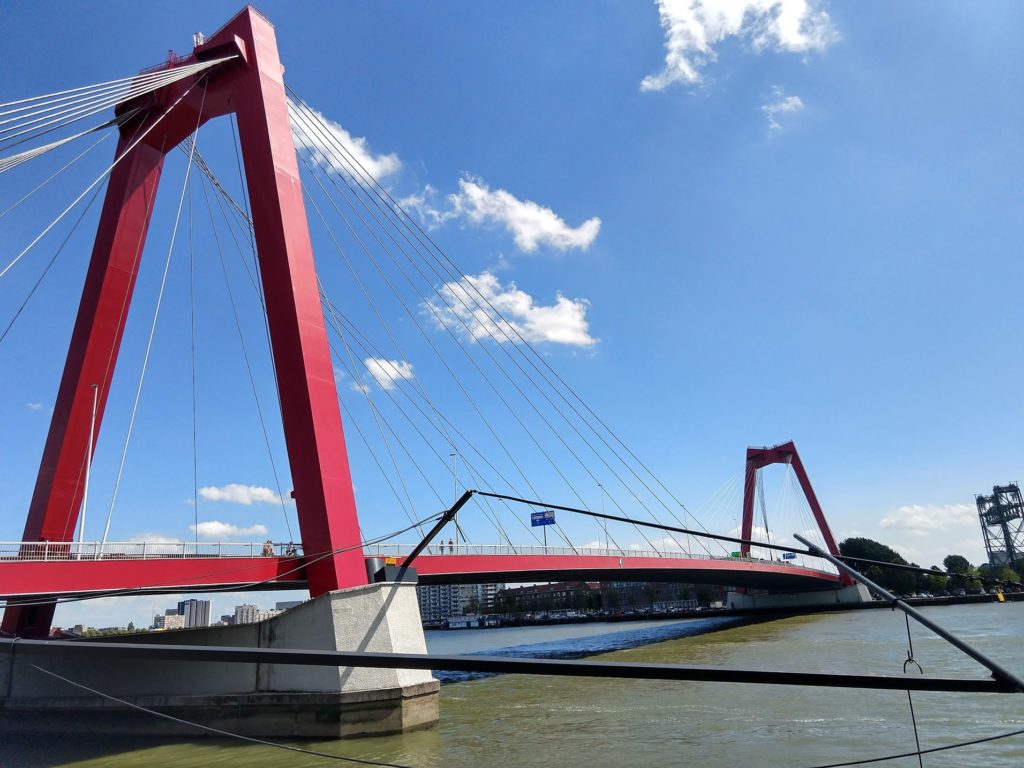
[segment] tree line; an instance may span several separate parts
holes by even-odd
[[[857,558],[914,567],[921,567],[917,563],[909,562],[891,548],[874,540],[862,537],[847,538],[839,544],[841,555],[855,560],[850,565],[878,584],[898,594],[909,594],[922,591],[932,593],[961,589],[978,591],[984,585],[1002,581],[1003,588],[1020,588],[1021,576],[1009,566],[994,567],[986,563],[974,567],[963,555],[949,554],[942,560],[943,569],[936,565],[929,566],[932,573],[916,573],[865,563],[856,563]]]

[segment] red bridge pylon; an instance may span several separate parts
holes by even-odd
[[[741,538],[750,541],[753,529],[754,505],[757,471],[766,466],[774,464],[790,464],[793,469],[829,552],[839,557],[839,550],[793,441],[769,447],[748,447],[746,454],[746,466],[743,501]],[[848,587],[855,582],[844,574],[840,574],[841,582]],[[741,544],[741,552],[744,557],[749,556],[750,544]]]
[[[250,201],[302,543],[307,558],[329,553],[306,566],[311,595],[367,582],[339,406],[320,301],[274,26],[248,6],[189,56],[168,62],[167,69],[228,56],[237,58],[118,106],[119,115],[142,106],[141,111],[121,125],[116,157],[124,155],[110,175],[91,260],[22,541],[64,542],[72,539],[82,501],[86,459],[95,444],[107,400],[165,156],[207,120],[235,113]],[[2,629],[26,638],[46,635],[55,612],[52,604],[6,609]],[[89,446],[94,384],[98,387],[96,438]],[[141,140],[134,143],[153,123],[160,123]]]

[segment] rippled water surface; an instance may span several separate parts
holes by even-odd
[[[301,745],[337,755],[421,767],[557,766],[563,768],[610,766],[805,766],[888,755],[913,749],[914,739],[906,693],[771,686],[572,679],[529,676],[450,677],[441,688],[441,724],[431,729],[399,736]],[[430,651],[442,654],[475,653],[573,658],[588,654],[605,660],[716,665],[765,669],[900,674],[906,654],[906,630],[902,614],[876,610],[810,616],[758,623],[716,619],[690,621],[602,624],[428,633]],[[20,740],[0,748],[0,767],[33,766],[250,766],[350,765],[354,764],[229,741],[155,742],[145,739],[100,740],[76,737],[72,739]],[[1024,728],[1024,695],[914,694],[914,704],[922,746],[928,748]],[[934,619],[1018,673],[1024,671],[1024,603],[972,605],[924,609]],[[1024,765],[1023,736],[924,757],[924,766],[984,765],[998,768]],[[930,674],[986,676],[981,667],[912,622],[915,656]],[[881,763],[890,766],[917,766],[916,757]]]

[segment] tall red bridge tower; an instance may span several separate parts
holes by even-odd
[[[83,498],[85,466],[99,432],[166,155],[209,119],[235,113],[251,208],[302,545],[309,562],[306,570],[311,596],[367,582],[343,430],[316,276],[274,27],[250,5],[189,55],[167,63],[166,69],[232,56],[230,61],[118,106],[119,115],[139,111],[123,123],[88,271],[22,541],[71,541]],[[53,605],[7,608],[2,629],[23,637],[45,636],[54,615]],[[94,385],[98,395],[95,436],[89,445]]]

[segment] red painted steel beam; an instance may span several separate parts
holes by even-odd
[[[340,588],[367,583],[355,503],[330,352],[325,327],[282,75],[272,26],[250,7],[210,42],[214,45],[233,34],[244,39],[257,66],[240,73],[247,81],[237,87],[236,113],[250,198],[285,431],[303,548],[306,553],[338,553],[312,563],[307,572],[312,597]]]
[[[756,484],[757,471],[766,466],[774,464],[791,464],[829,552],[837,557],[840,553],[830,528],[793,441],[771,447],[751,447],[747,448],[743,504],[742,527],[741,538],[750,540],[753,530],[754,508],[754,496]],[[741,551],[744,556],[749,556],[750,544],[742,544]],[[854,581],[844,574],[840,578],[844,584],[851,585]]]
[[[98,385],[97,426],[101,423],[134,286],[165,153],[141,143],[115,168],[109,180],[100,222],[63,374],[24,531],[22,541],[69,541],[73,538],[82,501],[93,401],[92,385]],[[2,626],[5,631],[24,636],[46,636],[54,613],[51,606],[6,609]],[[123,154],[131,143],[131,134],[122,134],[115,157]]]
[[[168,64],[168,68],[235,53],[238,58],[206,74],[186,79],[120,106],[118,112],[143,106],[141,116],[122,125],[117,157],[149,126],[160,123],[118,163],[110,178],[83,295],[25,528],[24,541],[69,541],[73,536],[81,502],[91,411],[92,385],[98,385],[97,439],[118,353],[164,155],[209,119],[236,112],[255,232],[302,543],[305,552],[336,552],[309,566],[309,584],[312,595],[366,582],[344,436],[322,313],[274,29],[258,12],[248,6],[189,57]],[[45,635],[54,614],[51,607],[6,610],[2,629],[27,637]]]
[[[484,583],[492,581],[569,580],[642,580],[702,583],[770,589],[816,589],[836,584],[838,576],[808,568],[737,559],[698,559],[577,555],[421,555],[414,563],[422,583]],[[134,590],[170,592],[215,587],[230,587],[242,591],[271,588],[299,588],[305,585],[305,571],[295,569],[301,560],[273,557],[237,558],[203,558],[156,557],[145,559],[60,560],[47,562],[20,560],[0,561],[0,599],[42,595],[57,596]]]
[[[735,558],[709,559],[694,558],[628,557],[593,555],[421,555],[414,564],[421,583],[482,583],[488,581],[513,581],[590,579],[595,580],[663,581],[772,589],[813,589],[836,584],[837,575],[808,568]]]
[[[215,587],[219,589],[236,586],[239,590],[300,588],[306,586],[303,570],[296,571],[297,562],[294,558],[272,557],[246,558],[206,558],[154,557],[147,559],[126,559],[0,562],[0,598],[11,599],[28,596],[70,596],[98,593],[176,592]]]

